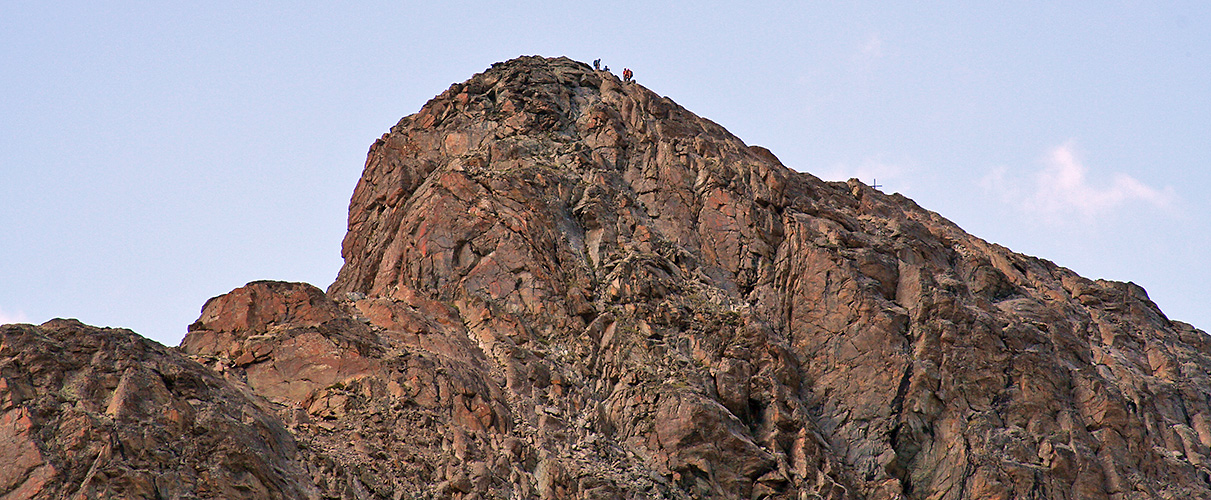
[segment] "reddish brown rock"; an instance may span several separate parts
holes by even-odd
[[[320,290],[308,284],[265,281],[258,281],[207,302],[198,321],[191,325],[181,347],[184,351],[201,359],[221,373],[232,373],[229,368],[239,368],[238,381],[248,384],[257,393],[284,404],[305,405],[316,390],[363,376],[378,368],[374,351],[378,345],[376,338],[365,326],[341,314],[339,307]]]
[[[1206,334],[1166,319],[1136,286],[1083,280],[1063,268],[986,243],[898,195],[887,196],[857,182],[829,183],[788,170],[766,149],[747,146],[723,129],[640,87],[570,61],[524,58],[497,66],[442,94],[375,143],[353,198],[343,269],[329,294],[395,302],[398,291],[454,305],[483,356],[486,373],[502,375],[514,419],[573,443],[606,441],[639,458],[633,463],[674,495],[852,498],[1066,498],[1075,491],[1088,498],[1155,498],[1209,494],[1200,427],[1207,407]],[[576,415],[597,407],[586,434],[568,434],[562,418],[531,414],[532,406]],[[373,326],[396,329],[382,313],[368,316]],[[588,474],[592,467],[563,464],[562,474]],[[550,384],[553,374],[572,383]]]
[[[900,195],[887,195],[858,182],[830,183],[784,167],[776,157],[638,85],[570,60],[526,57],[500,64],[440,94],[373,144],[351,202],[343,268],[326,294],[304,283],[255,282],[208,302],[180,349],[226,378],[221,386],[254,402],[265,430],[285,426],[299,448],[261,457],[280,466],[277,483],[264,478],[240,491],[287,491],[304,469],[310,482],[293,491],[325,498],[480,498],[1071,499],[1211,498],[1211,346],[1207,333],[1166,318],[1138,285],[1083,279],[1065,268],[982,241]],[[36,380],[33,362],[2,373],[0,446],[17,464],[0,471],[0,488],[54,492],[77,469],[59,457],[112,457],[113,428],[59,417],[42,421],[31,400],[64,391]],[[154,449],[181,436],[196,416],[179,403],[179,389],[127,364],[94,383],[107,391],[80,404],[89,418],[145,421],[151,437],[133,441],[130,449]],[[197,496],[217,497],[230,469],[202,476],[190,463],[156,466],[211,488]],[[152,490],[139,465],[121,484],[130,497]],[[216,433],[202,430],[194,446],[215,446]],[[211,392],[207,404],[225,408],[225,393]],[[120,365],[124,350],[101,351]],[[253,460],[231,466],[257,469]]]
[[[42,325],[4,325],[0,330],[0,456],[0,498],[319,498],[318,492],[302,463],[294,438],[258,397],[248,394],[176,352],[124,330],[91,328],[73,320],[54,320]]]

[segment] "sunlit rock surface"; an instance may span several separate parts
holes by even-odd
[[[0,490],[12,498],[123,497],[137,498],[457,498],[1114,499],[1211,498],[1211,380],[1211,342],[1204,332],[1166,318],[1138,285],[1083,279],[1065,268],[985,242],[899,195],[887,195],[855,181],[832,183],[787,168],[767,149],[746,145],[727,131],[636,84],[571,60],[526,57],[499,64],[439,95],[374,143],[352,198],[342,271],[327,292],[303,283],[255,282],[209,301],[177,352],[120,332],[65,322],[5,327],[0,353],[0,455],[14,458],[0,468]]]

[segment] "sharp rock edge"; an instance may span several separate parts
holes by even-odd
[[[163,348],[124,330],[98,329],[70,321],[3,327],[0,354],[0,494],[5,498],[164,498],[452,499],[738,498],[801,499],[1210,499],[1211,343],[1204,332],[1166,318],[1138,285],[1084,279],[1064,268],[982,241],[900,195],[887,195],[858,182],[833,183],[787,169],[771,154],[635,83],[565,58],[524,57],[496,65],[434,98],[374,143],[352,198],[342,271],[326,292],[305,283],[254,282],[208,302],[179,349]]]

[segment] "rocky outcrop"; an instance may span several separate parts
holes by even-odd
[[[244,498],[251,499],[320,498],[305,468],[301,467],[295,438],[257,396],[248,393],[246,387],[232,384],[176,352],[128,331],[90,327],[73,320],[54,320],[40,326],[6,325],[0,328],[0,458],[0,498]]]
[[[570,60],[527,57],[499,64],[442,93],[373,144],[351,203],[342,270],[326,293],[305,283],[255,282],[208,302],[180,349],[211,370],[212,404],[233,394],[266,429],[241,435],[278,474],[257,483],[298,498],[586,498],[1059,499],[1211,498],[1211,341],[1203,331],[1168,319],[1134,284],[1087,280],[1062,267],[982,241],[900,195],[887,195],[858,182],[832,183],[784,167],[775,156],[640,86]],[[0,474],[0,492],[26,484],[79,484],[54,457],[77,456],[31,436],[63,436],[57,420],[13,416],[5,428],[22,472]],[[206,477],[192,461],[161,466],[185,477]],[[178,438],[167,424],[149,421],[166,443]],[[53,387],[13,390],[3,394],[49,394]],[[190,444],[212,447],[217,429]],[[7,370],[28,379],[35,363]],[[4,407],[10,412],[33,407],[21,401]],[[227,470],[261,470],[249,461]]]

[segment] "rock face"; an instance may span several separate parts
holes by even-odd
[[[305,283],[255,282],[208,302],[179,349],[193,360],[122,332],[63,322],[5,327],[0,352],[0,455],[17,458],[0,467],[0,495],[32,497],[230,498],[557,498],[1014,499],[1132,499],[1211,498],[1211,336],[1167,317],[1134,284],[1087,280],[1062,267],[985,242],[899,195],[886,195],[856,181],[834,184],[785,168],[776,157],[634,83],[567,59],[526,57],[499,64],[438,96],[375,142],[352,198],[342,271],[326,293]]]
[[[4,325],[0,331],[0,499],[50,498],[318,498],[318,493],[301,462],[295,438],[261,399],[172,350],[125,330],[99,329],[71,320],[54,320],[40,326]]]

